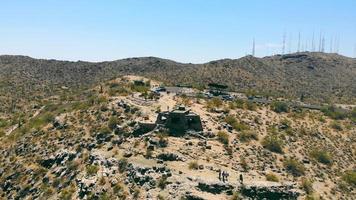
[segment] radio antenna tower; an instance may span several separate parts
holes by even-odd
[[[255,56],[255,38],[253,38],[253,43],[252,52],[252,56]]]
[[[319,41],[319,47],[318,51],[321,52],[322,48],[322,33],[320,30]]]
[[[333,37],[331,37],[330,40],[330,53],[333,53]]]
[[[300,52],[300,45],[301,35],[299,31],[298,38],[298,47],[297,52]]]
[[[284,32],[283,37],[283,41],[282,54],[285,54],[286,42],[286,32]]]
[[[292,33],[290,33],[289,37],[289,41],[288,44],[289,42],[288,47],[289,45],[288,49],[288,53],[291,53],[292,49]]]
[[[313,32],[312,38],[311,51],[314,52],[315,51],[315,47],[314,38],[314,30]]]
[[[321,52],[325,52],[325,38],[323,35],[322,42],[322,47]]]

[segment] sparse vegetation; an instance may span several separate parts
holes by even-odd
[[[198,170],[199,169],[199,165],[197,161],[191,161],[190,163],[189,161],[188,167],[189,169],[194,170]]]
[[[227,145],[229,144],[229,137],[228,133],[227,133],[223,131],[219,131],[217,134],[217,138],[219,142],[220,141],[222,144]]]
[[[92,176],[96,175],[99,169],[99,166],[93,165],[89,165],[87,166],[86,167],[86,171],[88,176]]]
[[[168,184],[167,177],[165,176],[163,176],[159,179],[158,180],[157,185],[159,188],[163,190],[163,188],[164,190],[167,184]]]
[[[323,107],[321,111],[327,116],[328,116],[333,119],[337,120],[341,120],[346,118],[347,117],[347,113],[339,109],[334,106],[325,106],[327,107]]]
[[[332,128],[335,130],[340,131],[344,130],[343,129],[342,125],[339,123],[339,122],[335,121],[331,123],[330,126]]]
[[[239,138],[241,142],[248,142],[252,140],[258,140],[258,136],[256,132],[252,131],[248,131],[244,130],[246,131],[240,131],[242,132],[238,135],[238,139]]]
[[[269,135],[264,138],[262,142],[263,147],[273,152],[278,153],[283,153],[283,145],[284,145],[282,140],[277,137],[279,136],[273,135]]]
[[[302,178],[301,185],[303,189],[308,195],[312,194],[314,190],[313,189],[313,184],[311,180],[306,178]]]
[[[276,101],[272,103],[271,106],[272,110],[276,112],[277,113],[281,113],[285,112],[285,113],[289,111],[289,109],[287,103],[279,101]]]
[[[330,153],[325,150],[315,149],[311,151],[310,154],[311,157],[321,163],[329,165],[332,164],[332,157]]]
[[[288,159],[284,161],[284,166],[288,172],[292,174],[292,175],[298,177],[296,176],[301,176],[305,174],[305,169],[304,165],[297,160],[293,159]]]
[[[266,180],[269,181],[275,182],[279,182],[279,178],[277,177],[278,176],[272,173],[268,173],[267,175],[266,173]]]
[[[346,171],[342,177],[342,180],[346,182],[348,184],[353,187],[356,187],[356,171],[354,170],[352,171],[351,169],[350,171]]]

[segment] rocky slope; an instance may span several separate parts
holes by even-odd
[[[287,55],[278,55],[270,57],[258,58],[249,56],[234,60],[227,59],[215,61],[204,64],[184,64],[152,57],[124,59],[110,62],[92,63],[79,61],[75,62],[35,59],[22,56],[0,56],[0,90],[1,94],[0,101],[2,110],[14,109],[15,104],[21,104],[22,99],[34,99],[46,96],[56,95],[76,91],[96,85],[103,81],[122,75],[132,74],[141,75],[159,80],[169,84],[188,84],[199,88],[206,87],[207,83],[214,82],[225,84],[235,91],[251,91],[269,96],[280,96],[297,99],[303,96],[304,101],[344,103],[355,102],[356,90],[356,60],[335,54],[311,53],[306,52]],[[62,87],[66,88],[64,93]]]
[[[355,147],[356,131],[354,121],[347,117],[335,120],[318,111],[308,110],[292,110],[282,113],[276,113],[269,105],[257,105],[242,101],[228,102],[181,97],[172,94],[162,93],[159,99],[145,101],[140,94],[149,88],[134,87],[131,81],[138,77],[124,77],[105,82],[78,95],[68,97],[64,100],[48,98],[29,112],[38,114],[20,123],[20,127],[7,136],[0,134],[0,199],[229,199],[252,198],[323,199],[355,199]],[[135,137],[131,134],[136,129],[138,122],[155,121],[158,111],[171,108],[176,104],[184,104],[201,117],[204,129],[203,133],[174,137],[160,129],[149,134]],[[227,181],[219,180],[219,171],[226,171],[229,175]],[[161,84],[151,80],[152,85]],[[239,180],[243,176],[243,185]],[[4,127],[9,128],[9,122]]]

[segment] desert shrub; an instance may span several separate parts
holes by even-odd
[[[146,149],[145,158],[148,159],[152,158],[153,154],[153,150],[149,148]]]
[[[234,101],[234,105],[238,108],[243,109],[245,106],[245,101],[241,99],[237,99]]]
[[[288,172],[292,174],[294,176],[300,176],[305,174],[305,168],[303,164],[302,164],[298,161],[294,159],[288,159],[284,161],[284,166],[287,171]]]
[[[158,194],[157,197],[158,200],[165,200],[166,199],[162,194]],[[184,199],[183,197],[182,199]]]
[[[304,191],[308,194],[312,194],[313,192],[313,184],[311,180],[306,178],[303,178],[301,182],[301,185]]]
[[[87,166],[86,167],[86,171],[88,176],[93,176],[98,172],[99,168],[98,166],[94,165],[89,165]]]
[[[342,131],[343,129],[342,125],[339,123],[339,122],[335,121],[331,123],[330,126],[332,128],[338,131]]]
[[[218,141],[225,145],[228,145],[229,143],[229,136],[226,132],[222,131],[220,131],[217,133],[217,137]]]
[[[164,190],[167,184],[168,184],[167,177],[168,176],[163,176],[158,180],[157,185],[158,187],[163,190],[163,188]]]
[[[341,111],[343,110],[338,109],[334,106],[326,106],[328,107],[324,107],[320,110],[324,113],[324,115],[328,116],[333,119],[337,120],[341,120],[346,118],[347,116],[347,112]]]
[[[223,105],[223,101],[219,98],[215,97],[211,99],[212,100],[207,101],[207,108],[210,109],[218,108],[222,106]]]
[[[188,167],[189,169],[194,170],[198,170],[199,169],[199,165],[197,161],[191,161],[190,163],[189,161]]]
[[[133,191],[133,199],[139,199],[141,191],[139,188],[135,187]]]
[[[29,122],[29,127],[27,128],[33,128],[37,129],[40,128],[45,125],[54,121],[55,117],[54,117],[53,113],[49,112],[45,113],[44,114],[39,116],[35,118]]]
[[[234,192],[230,198],[230,200],[238,200],[242,199],[238,192]]]
[[[266,180],[269,181],[275,182],[279,182],[279,178],[277,177],[278,176],[272,173],[268,173],[267,175],[266,173]]]
[[[287,103],[279,101],[276,101],[272,103],[271,106],[272,110],[276,112],[277,113],[288,112],[289,110]]]
[[[111,117],[109,120],[108,124],[108,128],[111,130],[117,129],[116,128],[118,124],[118,120],[117,117]]]
[[[112,133],[112,131],[107,127],[102,127],[99,131],[100,133],[104,135],[108,135]]]
[[[126,171],[128,163],[128,160],[125,158],[123,158],[119,160],[118,164],[119,172],[122,173]]]
[[[248,142],[252,140],[258,140],[258,136],[256,132],[252,131],[248,131],[244,130],[245,131],[240,131],[242,132],[238,135],[238,139],[239,138],[241,142]]]
[[[330,153],[325,150],[321,150],[315,149],[310,152],[310,156],[319,162],[325,164],[332,164],[332,157]]]
[[[121,183],[117,183],[114,187],[113,185],[113,191],[114,195],[115,195],[120,199],[126,199],[127,197],[127,193],[125,191],[124,187]]]
[[[71,200],[73,195],[75,192],[75,190],[74,186],[70,186],[70,187],[63,190],[62,191],[59,196],[60,199],[65,200]]]
[[[6,120],[2,119],[0,119],[0,128],[6,127],[8,124],[8,122]]]
[[[5,136],[6,135],[4,131],[0,130],[0,138]]]
[[[243,157],[242,157],[240,162],[241,166],[244,170],[244,171],[248,171],[249,167],[248,163],[247,163],[245,158]]]
[[[160,133],[158,134],[159,142],[158,140],[159,147],[162,147],[163,148],[168,146],[168,134],[164,133]]]
[[[348,184],[353,187],[356,187],[356,172],[354,169],[353,171],[349,170],[351,171],[346,171],[342,177],[343,182],[344,181]]]
[[[89,108],[90,107],[90,103],[88,102],[78,102],[80,101],[76,102],[71,105],[71,109],[76,110],[85,110]]]
[[[251,128],[249,126],[244,123],[235,123],[231,126],[237,131],[241,131],[248,130]]]
[[[233,124],[237,123],[237,119],[233,116],[231,115],[229,115],[225,117],[224,121],[228,124],[232,126],[233,126]]]
[[[257,110],[257,106],[256,103],[250,102],[248,101],[246,104],[246,108],[251,111],[256,111]]]
[[[273,152],[278,153],[283,153],[283,145],[284,145],[282,140],[280,139],[275,135],[269,135],[264,138],[262,142],[263,147]]]

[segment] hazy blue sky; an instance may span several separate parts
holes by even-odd
[[[256,39],[256,56],[263,56],[282,52],[283,32],[287,34],[286,45],[286,50],[296,51],[299,31],[301,35],[302,47],[310,49],[313,31],[315,35],[315,42],[319,43],[320,30],[325,34],[326,51],[330,50],[330,38],[340,38],[340,53],[349,56],[354,56],[356,41],[356,0],[246,0],[242,1],[236,0],[56,0],[1,0],[0,5],[0,54],[16,54],[27,55],[38,58],[52,58],[56,59],[97,61],[118,59],[127,57],[154,56],[172,59],[183,62],[190,62],[199,63],[222,58],[237,58],[251,53],[253,37]]]

